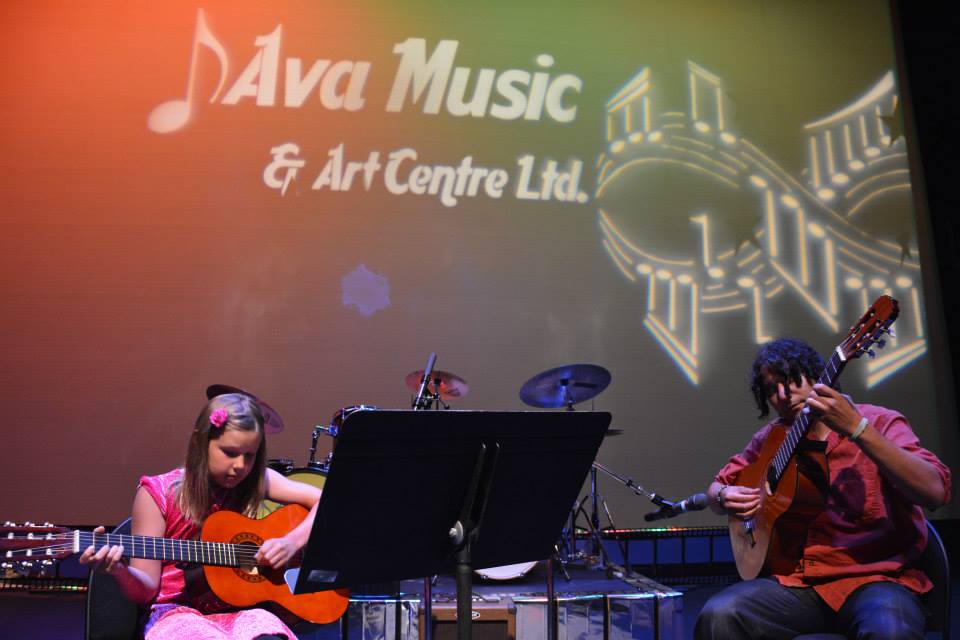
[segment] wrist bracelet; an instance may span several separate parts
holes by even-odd
[[[870,423],[866,417],[862,417],[857,427],[851,434],[848,439],[852,442],[856,442],[857,440],[862,434],[868,425]]]
[[[716,495],[716,502],[722,507],[724,507],[724,500],[723,493],[726,488],[728,488],[728,485],[722,484]]]

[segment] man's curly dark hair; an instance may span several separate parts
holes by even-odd
[[[811,346],[800,340],[789,338],[779,338],[762,346],[757,354],[752,366],[752,377],[751,390],[760,413],[759,418],[766,418],[771,410],[767,401],[771,391],[763,382],[763,370],[765,369],[786,386],[791,381],[800,386],[802,375],[812,384],[817,381],[825,366],[824,360]]]

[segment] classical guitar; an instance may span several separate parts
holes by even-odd
[[[736,566],[742,579],[752,579],[764,572],[789,573],[795,565],[797,546],[788,542],[777,520],[793,508],[802,482],[795,453],[798,446],[805,438],[813,422],[809,414],[800,413],[788,430],[773,429],[763,445],[758,459],[742,470],[737,479],[738,485],[760,488],[761,499],[758,512],[749,519],[744,520],[731,516],[729,520],[729,530]],[[832,387],[848,361],[864,354],[873,355],[872,346],[884,346],[883,334],[890,333],[889,328],[898,315],[898,302],[889,296],[883,294],[851,329],[845,338],[834,350],[817,382]]]
[[[325,623],[337,620],[347,608],[349,592],[345,589],[295,595],[285,579],[286,570],[257,564],[254,557],[263,541],[286,534],[306,517],[308,511],[299,505],[288,505],[257,521],[234,512],[223,511],[210,514],[202,528],[200,541],[117,534],[102,534],[47,525],[0,525],[0,559],[6,562],[54,560],[81,552],[91,545],[97,547],[122,545],[126,557],[201,564],[210,589],[223,601],[238,608],[271,601],[302,619],[316,623]],[[295,558],[288,569],[299,565],[299,558]]]

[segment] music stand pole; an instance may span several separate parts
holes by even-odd
[[[552,557],[546,558],[546,577],[547,599],[547,640],[556,640],[558,632],[558,604],[556,599],[554,578],[553,563]]]
[[[433,640],[432,609],[432,577],[427,575],[424,579],[424,622],[425,626],[424,631],[424,636],[425,640]],[[396,606],[400,606],[399,601]]]

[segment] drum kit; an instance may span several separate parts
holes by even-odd
[[[591,364],[572,364],[551,369],[533,376],[520,388],[519,397],[524,403],[535,408],[563,408],[572,412],[575,405],[591,400],[604,391],[611,381],[611,374],[603,367]],[[289,478],[323,488],[335,452],[337,436],[347,418],[358,411],[377,411],[377,406],[361,404],[341,408],[332,415],[329,424],[316,425],[311,434],[308,462],[305,467],[297,467],[291,458],[275,458],[268,461],[269,467]],[[447,402],[461,399],[469,393],[469,386],[464,379],[450,372],[432,370],[436,355],[432,354],[427,368],[411,372],[404,377],[404,386],[414,395],[413,408],[449,409]],[[593,507],[591,532],[598,528],[598,504],[602,503],[596,492],[596,465],[592,470],[591,493],[573,507],[569,526],[563,532],[564,557],[560,557],[561,567],[575,558],[573,535],[577,514],[583,511],[583,503],[590,497]],[[265,431],[272,434],[282,431],[284,427],[283,419],[268,403],[251,393],[239,388],[221,384],[208,386],[206,392],[208,399],[224,393],[237,393],[249,396],[259,404],[265,420]],[[509,580],[522,577],[538,563],[530,562],[478,570],[477,575],[490,580]],[[317,460],[318,443],[323,436],[332,438],[331,451],[321,460]],[[282,506],[266,499],[260,508],[259,516],[264,517]],[[608,429],[606,436],[619,435],[623,430]]]

